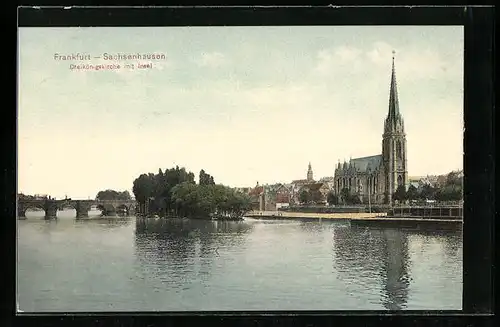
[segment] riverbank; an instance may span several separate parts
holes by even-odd
[[[190,219],[199,220],[218,221],[243,221],[244,219],[242,216],[241,218],[235,217],[213,216],[211,217],[191,217],[171,216],[172,215],[166,216],[153,215],[151,216],[138,216],[135,218],[143,220],[153,219],[156,220],[163,219],[161,220],[172,219]]]
[[[311,213],[295,212],[273,211],[252,211],[244,216],[249,218],[264,219],[335,219],[342,220],[365,219],[369,219],[384,218],[386,215],[386,213],[366,213],[362,212],[340,213]]]
[[[399,224],[403,223],[414,224],[416,223],[421,224],[427,223],[436,224],[463,224],[463,219],[457,218],[451,219],[444,217],[440,218],[418,217],[413,216],[401,217],[394,216],[389,217],[386,213],[306,213],[292,212],[270,211],[254,211],[244,216],[247,217],[257,219],[313,219],[317,220],[321,219],[334,220],[344,220],[351,221],[357,224],[367,224],[378,223]]]

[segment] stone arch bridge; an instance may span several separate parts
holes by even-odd
[[[65,199],[61,200],[43,199],[39,200],[33,199],[19,199],[17,205],[18,218],[25,218],[27,209],[38,208],[45,211],[45,218],[47,219],[56,217],[57,210],[61,210],[69,208],[76,209],[76,218],[83,218],[88,217],[88,212],[93,206],[102,211],[104,215],[115,215],[118,210],[125,211],[127,215],[132,215],[136,213],[136,206],[137,202],[134,200],[79,200]]]

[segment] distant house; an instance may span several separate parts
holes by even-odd
[[[237,192],[245,194],[249,194],[249,192],[253,189],[249,187],[236,187],[233,189]]]
[[[311,199],[314,203],[319,204],[324,204],[326,203],[327,195],[330,189],[327,183],[316,182],[314,183],[306,184],[301,187],[298,193],[300,198],[300,194],[304,191],[309,192],[313,194],[317,192],[319,196],[315,199]]]
[[[329,190],[329,191],[332,190],[332,191],[334,190],[335,182],[335,178],[333,177],[324,177],[319,180],[319,182],[325,183]]]
[[[414,188],[418,190],[420,187],[420,183],[417,181],[418,182],[414,181],[410,181],[407,188],[407,191],[410,186],[416,187]]]
[[[276,207],[276,209],[287,207],[290,205],[292,196],[291,187],[284,184],[278,184],[274,191]]]
[[[251,202],[252,210],[264,210],[265,203],[264,192],[264,187],[259,185],[258,181],[255,187],[250,189],[248,193],[251,199]]]
[[[426,175],[428,176],[422,177],[419,181],[420,187],[427,185],[434,187],[435,187],[438,180],[438,176],[430,175]]]

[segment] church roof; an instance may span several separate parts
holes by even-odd
[[[263,186],[256,186],[256,187],[250,190],[249,195],[253,196],[254,195],[259,195],[264,192],[262,191],[264,190]]]
[[[307,184],[302,187],[302,189],[308,189],[312,191],[315,191],[320,189],[324,184],[325,183],[321,183],[313,182],[314,183]]]
[[[312,182],[306,179],[302,179],[300,180],[294,180],[293,179],[292,184],[306,184]]]
[[[375,156],[370,156],[352,159],[351,158],[351,162],[355,167],[357,172],[366,172],[368,167],[370,167],[372,171],[378,168],[380,165],[382,161],[382,155],[373,155]]]

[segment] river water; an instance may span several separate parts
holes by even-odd
[[[46,221],[37,216],[18,221],[17,301],[22,311],[158,311],[211,310],[411,310],[462,309],[462,231],[457,229],[424,231],[381,227],[355,227],[348,222],[314,221],[282,221],[246,219],[242,222],[220,222],[180,219],[145,221],[133,218],[80,221],[61,215],[58,220]]]

